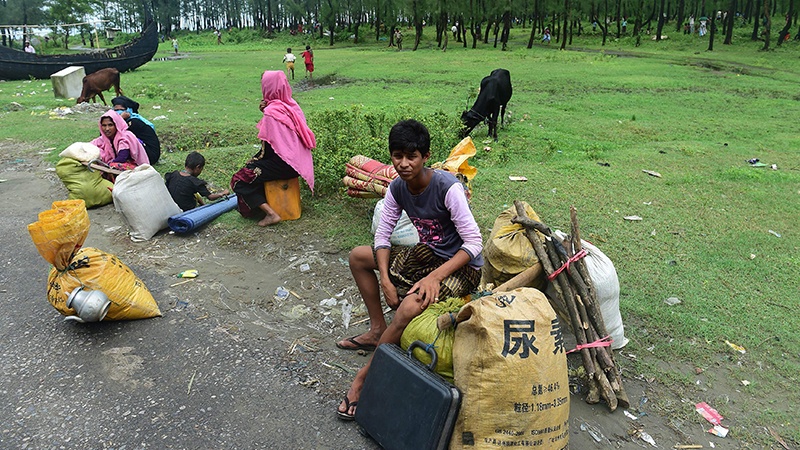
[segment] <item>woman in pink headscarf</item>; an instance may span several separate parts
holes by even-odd
[[[264,189],[264,182],[301,177],[305,180],[312,192],[314,188],[314,172],[311,150],[317,146],[314,133],[309,129],[303,112],[292,97],[292,91],[284,71],[265,71],[261,79],[263,98],[258,108],[264,113],[257,126],[261,147],[260,151],[241,169],[231,179],[231,189],[237,194],[239,211],[245,217],[252,217],[260,212],[264,214],[264,218],[258,222],[258,226],[267,226],[280,222],[281,217],[268,205]]]
[[[129,170],[143,164],[149,164],[149,159],[141,143],[135,135],[128,130],[128,126],[124,119],[113,110],[109,111],[102,115],[99,122],[100,136],[90,142],[100,149],[100,159],[110,167],[119,170]]]

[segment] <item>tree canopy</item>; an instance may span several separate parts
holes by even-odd
[[[505,49],[510,27],[530,28],[529,48],[545,28],[550,28],[554,40],[562,47],[570,43],[573,35],[597,29],[604,45],[608,37],[632,36],[638,44],[642,35],[654,35],[657,40],[668,31],[680,32],[689,31],[689,21],[694,21],[698,29],[701,18],[709,29],[709,49],[713,49],[714,36],[722,36],[725,44],[731,44],[733,26],[753,26],[752,40],[767,40],[776,35],[781,43],[798,24],[795,0],[438,0],[147,0],[143,3],[118,0],[0,0],[0,21],[4,24],[33,25],[37,24],[56,25],[78,22],[92,17],[112,21],[125,31],[136,31],[141,27],[144,5],[150,8],[162,34],[167,37],[179,29],[195,31],[208,29],[246,28],[258,30],[267,35],[283,31],[314,33],[334,44],[336,35],[343,33],[354,38],[356,43],[370,36],[391,39],[395,27],[406,27],[415,30],[415,49],[424,26],[433,27],[439,46],[446,47],[448,36],[465,47],[475,47],[478,41]],[[770,35],[773,22],[779,28]]]

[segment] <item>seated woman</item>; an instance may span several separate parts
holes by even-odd
[[[258,222],[258,226],[267,226],[280,222],[280,216],[268,205],[263,184],[268,181],[289,179],[300,176],[305,180],[312,192],[314,187],[314,171],[311,150],[316,147],[315,135],[307,125],[304,114],[293,98],[290,85],[283,71],[265,71],[261,79],[263,99],[258,107],[264,114],[257,126],[261,147],[260,151],[251,159],[232,177],[231,188],[237,195],[239,212],[245,217],[250,217],[262,212],[266,216]]]
[[[100,136],[91,142],[100,149],[100,159],[113,169],[128,170],[143,164],[150,164],[147,154],[136,136],[128,130],[128,124],[111,108],[100,117]]]
[[[160,141],[155,130],[154,124],[143,117],[138,113],[139,107],[139,103],[125,96],[119,96],[112,99],[113,109],[119,113],[128,125],[128,130],[134,134],[140,141],[144,147],[151,165],[156,164],[160,158],[161,152]]]
[[[336,347],[347,350],[374,350],[379,344],[390,343],[398,344],[407,325],[433,303],[452,297],[463,297],[476,289],[480,280],[480,271],[483,264],[481,234],[469,207],[464,188],[451,173],[424,167],[430,156],[430,134],[426,127],[418,121],[411,119],[394,124],[389,134],[390,157],[398,176],[389,186],[373,246],[358,246],[350,252],[349,267],[368,312],[370,328],[367,332],[337,342]],[[342,402],[337,409],[337,415],[344,420],[353,420],[360,395],[372,359],[358,372]],[[389,238],[401,215],[405,211],[417,230],[420,242],[415,247],[392,247]],[[384,317],[381,302],[381,291],[388,306],[397,311],[388,327]]]

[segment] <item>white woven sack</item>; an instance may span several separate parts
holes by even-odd
[[[587,269],[594,285],[601,312],[607,331],[612,338],[612,349],[618,349],[624,347],[629,341],[624,335],[624,327],[619,307],[619,297],[620,289],[618,276],[612,261],[594,245],[581,239],[581,246],[588,253],[584,259]],[[558,230],[554,233],[563,240],[566,234]]]
[[[83,142],[74,142],[58,155],[62,158],[71,158],[81,162],[88,162],[100,158],[100,149],[91,143]]]
[[[405,212],[403,211],[390,238],[391,245],[401,246],[415,246],[419,241],[419,236],[416,229]],[[374,235],[380,222],[380,219],[384,203],[384,199],[380,199],[377,203],[375,207],[371,229],[372,234]]]
[[[126,171],[117,176],[112,193],[115,209],[122,214],[130,229],[129,233],[132,241],[138,242],[148,240],[159,231],[167,227],[168,218],[182,212],[170,195],[160,174],[147,163],[132,170]]]

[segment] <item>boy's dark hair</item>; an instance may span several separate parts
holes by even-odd
[[[194,151],[187,155],[185,162],[185,167],[191,169],[199,167],[203,167],[205,164],[205,159],[201,153]]]
[[[311,49],[310,45],[306,45],[306,50],[310,50]]]
[[[430,154],[430,135],[428,129],[421,123],[413,119],[409,119],[401,121],[394,125],[390,131],[388,140],[390,152],[398,150],[410,153],[417,149],[423,157]]]
[[[291,48],[287,48],[287,53],[291,53],[292,49],[291,51]]]

